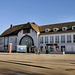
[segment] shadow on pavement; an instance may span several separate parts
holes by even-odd
[[[10,61],[21,62],[27,63],[31,63],[33,62],[24,61],[20,61],[12,60],[8,60]]]
[[[28,64],[15,62],[7,61],[0,60],[0,62],[12,63],[15,64],[22,65],[35,67],[47,69],[51,69],[53,68],[43,67],[45,66],[40,66]]]
[[[12,70],[5,68],[7,69],[1,68],[0,69],[0,75],[2,74],[5,75],[45,75],[43,74],[35,73],[31,73],[19,71]]]

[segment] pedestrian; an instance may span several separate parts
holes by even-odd
[[[37,53],[37,48],[36,50],[36,55]]]
[[[48,50],[46,50],[46,54],[48,54]]]

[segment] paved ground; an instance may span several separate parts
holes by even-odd
[[[60,54],[42,54],[38,55],[34,54],[18,53],[14,53],[8,54],[10,53],[0,53],[0,75],[75,75],[75,54],[64,54],[66,55]]]

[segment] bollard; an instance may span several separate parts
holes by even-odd
[[[9,43],[9,53],[13,52],[12,51],[12,43]]]

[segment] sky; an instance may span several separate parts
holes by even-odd
[[[2,34],[5,30],[9,28],[11,24],[16,25],[23,24],[29,22],[34,22],[38,25],[40,26],[43,25],[55,24],[58,23],[71,22],[75,21],[75,0],[0,0],[0,34]]]

